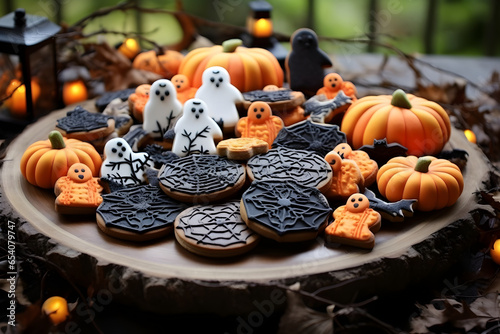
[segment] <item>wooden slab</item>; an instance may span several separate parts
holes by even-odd
[[[455,261],[454,257],[471,244],[475,237],[471,212],[479,208],[474,193],[483,188],[490,175],[490,163],[475,145],[469,143],[460,131],[453,129],[450,144],[454,147],[464,149],[469,153],[469,161],[464,172],[465,184],[463,194],[453,207],[430,213],[419,213],[402,223],[382,225],[382,229],[376,234],[376,243],[372,252],[348,247],[329,248],[325,246],[323,236],[307,243],[284,245],[265,240],[250,254],[232,259],[208,259],[189,253],[177,244],[173,235],[161,240],[139,244],[114,239],[102,233],[96,225],[94,217],[67,218],[54,212],[54,196],[52,192],[32,186],[22,176],[19,169],[20,159],[25,149],[33,142],[44,139],[60,117],[65,115],[66,109],[51,113],[26,129],[9,147],[1,173],[1,186],[7,202],[28,224],[20,223],[19,234],[33,251],[42,254],[57,264],[78,282],[110,289],[109,284],[119,282],[120,288],[115,297],[145,309],[164,312],[216,312],[220,314],[231,314],[251,311],[254,307],[252,303],[256,298],[268,298],[274,289],[299,281],[304,288],[312,290],[346,281],[342,289],[331,289],[332,298],[351,298],[354,291],[360,294],[376,291],[388,291],[400,288],[443,270]],[[210,303],[181,297],[189,288],[200,297],[214,298]],[[89,101],[85,107],[92,110],[93,101]],[[213,303],[220,304],[217,309]]]

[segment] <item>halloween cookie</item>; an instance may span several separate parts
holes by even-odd
[[[340,91],[341,91],[352,100],[352,102],[357,100],[356,96],[357,90],[353,83],[348,81],[344,81],[341,76],[337,73],[328,73],[324,78],[323,83],[323,87],[317,91],[316,95],[325,95],[327,99],[331,99],[335,98]]]
[[[177,92],[177,99],[183,104],[188,100],[195,97],[195,94],[197,90],[197,88],[191,86],[189,79],[186,75],[180,74],[179,74],[172,76],[171,81],[174,85]]]
[[[317,188],[305,186],[293,180],[282,181],[278,180],[254,181],[247,190],[243,193],[240,208],[242,218],[250,228],[266,238],[270,238],[280,242],[296,242],[314,239],[326,226],[332,211],[326,199]]]
[[[294,180],[306,186],[316,187],[323,192],[330,188],[332,176],[332,171],[330,166],[326,161],[316,154],[308,151],[291,149],[283,147],[269,150],[267,153],[255,156],[248,160],[247,165],[247,173],[250,181],[270,179],[283,181],[290,180]]]
[[[364,194],[368,199],[370,203],[370,207],[376,211],[380,213],[383,219],[392,222],[399,222],[403,221],[405,217],[412,217],[414,212],[413,206],[417,199],[404,199],[394,202],[388,202],[378,198],[374,192],[365,187]]]
[[[325,160],[329,163],[333,172],[331,186],[325,193],[325,195],[328,199],[333,200],[345,199],[353,194],[361,191],[364,186],[364,179],[358,166],[353,160],[343,159],[334,151],[332,151],[325,156]]]
[[[255,138],[231,138],[224,140],[220,141],[217,146],[217,153],[221,156],[227,156],[228,159],[239,160],[247,160],[256,155],[266,153],[268,150],[268,143],[263,140]]]
[[[380,167],[386,164],[391,158],[399,156],[407,156],[407,148],[398,143],[387,143],[386,139],[379,140],[375,139],[372,145],[364,145],[358,149],[367,153],[370,157],[372,159],[377,162],[378,166]]]
[[[66,116],[57,120],[56,130],[62,133],[62,135],[68,138],[73,138],[88,142],[104,138],[111,134],[115,128],[115,121],[113,117],[97,113],[92,113],[84,109],[80,106],[77,106],[74,110],[67,112]]]
[[[268,144],[269,148],[270,148],[278,133],[284,126],[283,122],[280,117],[272,115],[271,107],[265,102],[258,101],[252,103],[248,109],[247,117],[242,117],[237,123],[235,131],[237,137],[255,138],[265,140]]]
[[[157,144],[151,144],[144,147],[143,151],[148,154],[151,160],[154,164],[154,168],[160,169],[164,165],[162,164],[168,163],[174,160],[180,158],[171,151],[167,150],[162,146]]]
[[[97,99],[95,103],[96,108],[101,112],[103,112],[110,102],[118,98],[123,101],[127,101],[128,97],[136,90],[133,88],[127,88],[129,89],[119,90],[120,91],[107,92]]]
[[[191,252],[204,256],[211,257],[227,257],[239,255],[247,252],[254,248],[258,243],[260,236],[248,227],[242,219],[240,213],[240,201],[231,201],[226,203],[192,207],[185,210],[178,215],[175,221],[175,235],[178,242],[185,248]]]
[[[91,169],[86,165],[82,163],[75,163],[69,167],[67,175],[60,178],[55,182],[54,191],[56,196],[55,205],[55,210],[62,214],[93,214],[102,201],[101,195],[103,188],[99,183],[99,178],[93,177]]]
[[[144,186],[137,186],[125,188],[112,193],[103,195],[103,201],[97,209],[96,213],[97,223],[100,229],[106,234],[116,238],[135,241],[144,241],[158,238],[171,233],[174,227],[174,221],[178,214],[188,207],[187,206],[172,199],[165,194],[157,187],[148,185]]]
[[[284,128],[281,130],[273,143],[272,147],[275,148],[283,146],[289,148],[309,151],[314,152],[323,157],[329,152],[335,148],[338,144],[346,142],[346,137],[344,133],[340,132],[339,127],[336,125],[322,124],[314,123],[308,120]]]
[[[351,98],[346,96],[343,92],[341,92],[331,99],[327,99],[324,95],[317,95],[311,98],[304,103],[304,115],[310,116],[310,120],[317,123],[327,123],[331,122],[339,115],[346,111],[351,104]]]
[[[347,143],[343,143],[336,146],[333,151],[340,155],[341,159],[347,159],[352,160],[356,163],[359,168],[364,179],[364,186],[368,187],[376,181],[376,177],[378,169],[378,165],[374,160],[370,159],[370,157],[366,152],[359,150],[353,150]]]
[[[143,116],[144,112],[144,108],[146,104],[149,99],[149,97],[151,86],[150,84],[143,84],[138,86],[135,90],[133,94],[128,97],[128,103],[130,111],[133,116],[139,123],[143,123],[144,119]]]
[[[369,207],[369,201],[363,194],[357,193],[349,197],[346,204],[337,208],[333,213],[334,221],[326,227],[325,234],[327,242],[332,243],[337,243],[355,246],[362,248],[373,249],[375,242],[375,238],[374,234],[380,229],[381,223],[381,217],[379,213]]]
[[[122,136],[126,134],[130,129],[133,124],[133,120],[130,114],[129,106],[127,101],[123,101],[119,98],[118,98],[111,101],[106,107],[103,112],[103,116],[104,115],[112,116],[115,120],[115,132],[118,136]]]
[[[244,185],[246,173],[244,166],[226,158],[215,155],[202,155],[196,154],[180,158],[164,165],[161,169],[159,173],[160,186],[164,192],[173,198],[184,202],[195,203],[207,203],[227,198],[233,195]]]

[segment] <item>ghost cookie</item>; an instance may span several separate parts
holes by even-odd
[[[330,164],[333,172],[332,180],[330,188],[325,192],[325,196],[330,200],[335,200],[346,199],[353,194],[362,191],[364,184],[364,179],[358,166],[353,160],[342,159],[334,150],[326,155],[324,159]]]
[[[222,141],[218,143],[217,148],[217,153],[221,156],[225,156],[229,159],[236,160],[247,160],[256,155],[266,153],[268,150],[268,143],[263,140],[255,138],[230,138]]]
[[[332,62],[326,53],[319,48],[318,43],[318,38],[315,32],[307,28],[301,28],[294,32],[291,37],[291,50],[285,60],[285,66],[288,82],[292,90],[300,91],[309,97],[315,95],[318,89],[323,86],[324,72],[324,68],[332,66]]]
[[[57,120],[56,130],[58,130],[63,136],[89,142],[104,138],[110,135],[115,130],[115,121],[113,117],[101,114],[102,113],[92,113],[84,109],[80,106],[77,106],[74,110],[67,112],[66,116]]]
[[[60,178],[55,182],[54,191],[56,196],[55,205],[55,209],[58,213],[65,214],[95,214],[95,211],[102,201],[101,195],[103,188],[99,183],[99,178],[93,177],[91,169],[86,165],[82,163],[75,163],[69,167],[67,175]]]
[[[159,138],[162,140],[165,133],[169,130],[174,128],[175,124],[182,114],[182,104],[177,100],[175,88],[169,79],[160,79],[153,83],[150,89],[150,96],[144,108],[144,116],[143,129],[154,138]]]
[[[208,107],[206,103],[199,99],[191,99],[184,104],[183,113],[179,120],[176,124],[174,130],[175,134],[172,147],[172,152],[181,157],[193,154],[217,154],[215,140],[220,141],[223,135],[221,130],[218,125],[209,115]]]
[[[237,123],[235,131],[237,137],[245,137],[261,139],[267,142],[269,147],[270,148],[278,133],[284,126],[283,122],[280,117],[272,115],[271,107],[265,102],[258,101],[252,103],[248,109],[247,117],[242,117]]]
[[[167,195],[180,201],[197,204],[202,203],[208,203],[230,197],[241,189],[244,185],[246,173],[244,166],[226,158],[215,155],[202,155],[196,154],[180,158],[164,165],[160,170],[159,175],[160,187]]]
[[[325,197],[315,187],[308,187],[292,180],[285,181],[277,180],[254,181],[242,195],[240,209],[242,218],[250,228],[265,237],[281,242],[295,242],[311,240],[324,230],[332,211]]]
[[[350,245],[362,248],[373,249],[375,242],[375,238],[374,234],[380,229],[381,223],[381,217],[379,213],[369,207],[369,201],[363,194],[357,193],[349,197],[346,204],[337,208],[333,214],[334,220],[325,230],[325,235],[327,243],[336,243]]]
[[[124,138],[114,138],[106,143],[104,150],[105,159],[101,167],[101,177],[111,179],[114,181],[127,186],[138,185],[146,181],[144,175],[146,168],[154,166],[148,154],[143,152],[134,153]]]
[[[191,86],[189,79],[186,75],[180,74],[179,74],[172,76],[171,81],[174,85],[177,92],[177,99],[183,104],[188,100],[195,97],[195,94],[197,90],[197,88]]]
[[[227,257],[240,255],[249,251],[255,247],[258,243],[260,236],[248,227],[242,219],[240,213],[240,201],[230,201],[226,203],[191,207],[185,210],[178,215],[175,221],[175,236],[180,245],[189,251],[199,255],[210,257]]]
[[[369,155],[365,152],[360,150],[352,150],[351,146],[346,143],[343,143],[336,146],[333,151],[340,155],[341,159],[347,159],[352,160],[356,163],[359,168],[364,179],[364,186],[367,187],[374,183],[376,181],[376,177],[378,170],[378,166],[376,161],[372,160]]]
[[[174,227],[174,221],[178,214],[187,208],[187,206],[174,200],[166,195],[157,187],[149,185],[129,187],[118,190],[112,193],[103,195],[103,201],[97,209],[96,214],[97,224],[101,231],[110,236],[121,239],[135,241],[143,241],[155,239],[165,236],[172,232]]]
[[[234,134],[235,126],[239,119],[239,114],[235,104],[243,102],[243,97],[241,93],[235,86],[231,85],[229,73],[225,68],[218,66],[208,67],[203,73],[202,78],[202,84],[196,92],[195,97],[202,100],[207,104],[209,116],[215,120],[223,124],[223,132],[230,135]]]

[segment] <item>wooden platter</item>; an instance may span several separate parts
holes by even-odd
[[[18,233],[33,251],[42,254],[58,265],[78,282],[110,290],[110,281],[122,287],[116,293],[116,298],[145,309],[164,312],[216,312],[220,314],[233,314],[253,310],[252,301],[261,298],[268,298],[274,289],[297,282],[305,289],[313,290],[343,282],[348,282],[340,289],[331,289],[325,294],[338,300],[351,299],[355,290],[361,295],[396,290],[443,271],[456,260],[457,256],[476,238],[471,213],[480,208],[473,193],[484,188],[491,170],[488,160],[476,146],[468,142],[460,131],[453,129],[449,146],[466,150],[470,157],[464,173],[465,183],[463,194],[453,207],[430,213],[418,213],[401,223],[384,224],[376,236],[376,243],[372,252],[348,247],[329,248],[325,246],[323,236],[307,243],[284,245],[265,240],[247,255],[229,259],[209,259],[189,253],[176,242],[173,235],[161,240],[143,243],[134,243],[111,238],[101,232],[97,226],[94,217],[64,217],[54,211],[54,193],[32,186],[22,176],[19,169],[20,159],[25,149],[33,142],[44,139],[60,117],[64,116],[67,109],[53,112],[30,126],[10,145],[1,172],[1,186],[5,196],[2,200],[7,202],[27,224],[21,224]],[[187,288],[201,298],[195,300],[182,298]],[[92,101],[87,101],[83,108],[94,109]],[[203,302],[204,297],[212,301]]]

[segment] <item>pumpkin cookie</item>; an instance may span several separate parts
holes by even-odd
[[[180,74],[176,74],[178,75],[173,76],[171,80],[174,85],[177,92],[177,99],[183,104],[188,100],[195,97],[195,94],[197,90],[197,88],[191,86],[189,79],[186,75]]]
[[[196,154],[180,158],[164,165],[159,172],[160,188],[171,197],[184,202],[195,203],[206,203],[230,197],[238,191],[244,185],[246,173],[244,166],[226,158],[215,155],[202,155]]]
[[[237,137],[256,138],[261,139],[267,142],[269,147],[270,148],[278,133],[284,126],[283,122],[280,117],[272,115],[271,107],[265,102],[258,101],[252,103],[248,109],[247,117],[242,117],[237,123],[235,131]]]
[[[268,143],[263,140],[255,138],[230,138],[222,141],[218,143],[217,148],[217,153],[221,156],[227,156],[228,159],[239,160],[247,160],[256,155],[261,154],[268,152]]]
[[[100,229],[106,234],[116,238],[135,241],[144,241],[158,238],[166,235],[173,231],[174,221],[178,214],[186,209],[186,205],[178,202],[169,197],[158,188],[150,185],[125,188],[112,193],[103,195],[103,202],[98,208],[96,213],[97,223]]]
[[[128,103],[130,111],[135,119],[140,123],[144,122],[143,121],[144,108],[146,104],[149,99],[149,95],[151,87],[151,84],[143,84],[138,86],[135,90],[133,94],[128,97]]]
[[[325,230],[325,234],[327,242],[345,244],[363,248],[372,249],[375,243],[375,238],[374,234],[380,229],[381,223],[381,217],[379,213],[369,207],[369,201],[363,194],[357,193],[350,196],[347,201],[346,205],[341,206],[336,209],[333,214],[334,220]]]
[[[269,179],[285,181],[288,180],[294,180],[306,186],[316,187],[322,192],[327,191],[330,187],[332,176],[332,171],[330,165],[318,155],[308,151],[291,149],[283,147],[269,150],[267,153],[255,156],[248,160],[247,167],[247,171],[250,181]]]
[[[247,252],[254,248],[258,243],[260,236],[248,227],[242,219],[240,213],[240,201],[231,201],[226,203],[213,205],[200,206],[196,206],[186,209],[178,215],[175,221],[175,235],[178,242],[185,248],[191,252],[204,256],[213,257],[227,257],[239,255]]]
[[[99,178],[93,177],[91,169],[86,165],[82,163],[75,163],[69,167],[67,175],[60,178],[55,182],[54,191],[56,196],[55,205],[55,210],[62,214],[93,214],[102,201],[101,195],[103,188],[99,183]]]
[[[378,170],[378,166],[376,162],[370,158],[370,157],[366,152],[359,150],[353,150],[347,143],[343,143],[336,146],[333,151],[340,155],[341,159],[347,159],[355,161],[355,162],[359,168],[364,179],[364,186],[368,187],[375,182]]]
[[[331,186],[325,193],[326,197],[331,200],[345,199],[355,193],[360,192],[364,185],[364,180],[360,170],[356,163],[352,160],[346,159],[342,159],[334,150],[325,156],[325,160],[329,163],[333,171]]]
[[[115,121],[113,117],[97,113],[92,113],[84,109],[80,106],[78,106],[72,111],[68,111],[66,116],[57,120],[56,130],[58,130],[63,136],[89,142],[104,138],[110,135],[115,130]]]
[[[265,237],[281,242],[296,242],[314,239],[325,227],[332,211],[325,197],[316,188],[305,186],[293,180],[282,181],[278,180],[254,181],[247,190],[243,193],[240,208],[242,218],[250,228]]]

